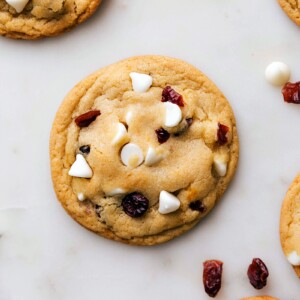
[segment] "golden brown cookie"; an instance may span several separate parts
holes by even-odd
[[[48,36],[54,36],[60,33],[71,29],[84,21],[93,14],[101,2],[103,0],[33,0],[25,1],[21,7],[17,5],[12,6],[14,2],[7,0],[0,0],[0,34],[10,38],[21,39],[36,39]]]
[[[295,179],[291,185],[287,193],[283,202],[281,210],[280,229],[280,234],[281,244],[285,255],[290,263],[294,268],[298,276],[300,277],[300,219],[300,173]]]
[[[99,70],[81,82],[68,94],[58,111],[52,128],[50,147],[52,178],[57,196],[66,211],[78,222],[85,227],[107,238],[131,244],[144,245],[152,245],[165,242],[189,230],[202,218],[209,213],[226,189],[234,175],[238,159],[238,139],[235,119],[231,108],[225,97],[207,77],[191,65],[180,60],[161,56],[142,56],[127,59]]]
[[[277,300],[279,299],[268,296],[259,296],[255,297],[244,298],[241,300]]]
[[[298,25],[300,26],[300,2],[297,0],[278,0],[279,3],[282,8],[290,18],[292,20]]]

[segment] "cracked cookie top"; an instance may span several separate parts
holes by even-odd
[[[298,0],[278,0],[279,3],[282,8],[290,18],[292,20],[299,26],[300,26],[300,1]]]
[[[73,218],[87,228],[105,237],[132,244],[151,245],[167,241],[191,228],[212,209],[227,187],[235,171],[238,158],[238,142],[235,119],[229,103],[224,96],[208,78],[192,66],[180,60],[159,56],[143,56],[128,59],[102,69],[85,79],[72,90],[61,105],[54,122],[51,135],[50,151],[53,183],[58,198],[64,207]]]
[[[94,13],[94,12],[102,0],[32,0],[28,1],[23,9],[19,12],[18,7],[14,7],[7,3],[11,1],[0,0],[0,34],[11,38],[24,39],[35,39],[48,36],[53,36],[65,31],[69,30],[78,24],[81,23]]]

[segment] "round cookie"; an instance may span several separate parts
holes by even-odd
[[[255,297],[244,298],[241,300],[277,300],[279,299],[268,296],[259,296]]]
[[[103,237],[135,245],[153,245],[168,241],[192,228],[202,218],[209,213],[226,189],[234,175],[238,160],[238,139],[235,119],[231,108],[225,97],[207,77],[191,65],[180,60],[161,56],[142,56],[127,59],[99,70],[82,81],[67,95],[56,115],[51,134],[50,148],[52,179],[57,196],[66,211],[80,224]]]
[[[300,244],[299,240],[300,232],[300,221],[299,217],[300,211],[300,173],[295,179],[289,188],[282,205],[281,211],[280,226],[280,235],[281,243],[284,253],[291,264],[297,273],[298,277],[300,277]]]
[[[9,38],[22,39],[36,39],[48,36],[53,36],[71,29],[84,21],[93,14],[101,2],[103,0],[48,0],[10,1],[0,0],[0,34]],[[24,4],[13,4],[18,1]]]
[[[294,21],[299,27],[300,25],[300,5],[297,0],[278,0],[279,3],[282,8],[286,13],[292,21]]]

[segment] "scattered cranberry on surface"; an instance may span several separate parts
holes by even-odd
[[[162,95],[162,102],[166,102],[168,101],[178,105],[179,106],[183,107],[184,105],[183,97],[172,88],[170,86],[166,86],[163,90]]]
[[[282,91],[282,92],[284,99],[284,101],[288,103],[300,104],[300,82],[293,83],[289,82],[288,82],[283,86]]]
[[[203,263],[204,268],[203,271],[203,282],[205,290],[206,293],[211,297],[215,297],[219,291],[221,287],[222,270],[223,262],[216,260],[208,260]]]
[[[229,130],[229,127],[220,123],[218,123],[217,140],[218,144],[221,146],[227,143],[228,141],[227,134]]]
[[[269,275],[268,269],[262,260],[258,258],[254,258],[249,266],[247,274],[251,284],[255,289],[262,289],[267,283],[267,278]]]
[[[143,194],[136,192],[131,193],[125,196],[122,201],[122,205],[124,212],[128,215],[133,218],[137,218],[142,216],[147,210],[149,206],[149,201]]]
[[[93,110],[78,116],[75,120],[75,122],[80,128],[89,126],[92,122],[96,120],[96,118],[102,113],[98,110]]]
[[[202,213],[203,213],[207,210],[206,206],[201,202],[203,201],[197,200],[195,201],[194,201],[189,204],[189,208],[194,211],[198,211]]]
[[[90,146],[89,145],[86,145],[82,146],[79,148],[80,152],[84,153],[85,154],[91,153],[90,152]]]
[[[164,129],[162,128],[155,130],[157,137],[158,141],[160,144],[164,143],[169,139],[170,135],[170,133]]]

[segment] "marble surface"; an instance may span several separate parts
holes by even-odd
[[[300,107],[283,103],[280,90],[267,84],[264,78],[264,70],[267,64],[275,60],[282,60],[292,68],[292,80],[297,81],[300,77],[299,61],[300,29],[289,20],[274,0],[200,0],[143,0],[105,0],[93,18],[75,30],[60,37],[31,42],[0,39],[0,86],[1,90],[0,111],[1,162],[0,175],[1,188],[0,205],[0,300],[11,300],[144,299],[209,299],[202,288],[202,262],[207,259],[216,258],[224,261],[223,287],[216,299],[228,300],[239,299],[245,296],[269,294],[284,300],[299,300],[300,286],[299,281],[281,251],[278,232],[280,207],[287,188],[299,170],[299,123]],[[222,201],[208,217],[192,231],[164,245],[148,248],[127,246],[103,239],[82,228],[69,218],[56,200],[51,184],[48,154],[49,131],[57,108],[68,91],[80,80],[98,68],[127,57],[140,54],[163,54],[187,60],[205,72],[220,88],[231,102],[237,118],[240,140],[240,161],[236,177]],[[260,291],[253,290],[246,276],[246,270],[253,257],[261,257],[269,267],[270,275],[267,287]]]

